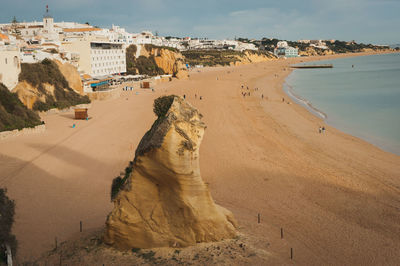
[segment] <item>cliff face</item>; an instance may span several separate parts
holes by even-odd
[[[64,63],[64,64],[56,60],[55,62],[59,68],[60,71],[63,75],[67,81],[69,85],[73,90],[81,95],[84,95],[83,87],[81,79],[79,74],[76,68],[72,65],[68,63]]]
[[[184,79],[188,77],[188,71],[185,66],[184,62],[184,58],[180,52],[176,50],[166,47],[159,47],[152,45],[147,44],[145,45],[141,45],[134,48],[128,48],[128,50],[133,50],[129,53],[127,52],[128,69],[130,68],[130,64],[132,64],[132,69],[136,69],[136,73],[153,75],[160,74],[170,74],[180,79]],[[139,58],[133,58],[137,56]]]
[[[37,87],[31,85],[31,84],[24,80],[25,81],[20,81],[17,85],[13,90],[13,92],[17,94],[20,101],[29,109],[33,109],[33,105],[38,101],[45,102],[46,98],[45,94],[40,93]],[[44,88],[48,88],[47,89],[51,94],[54,90],[54,86],[52,86],[48,84],[44,84]]]
[[[17,95],[9,91],[7,87],[0,83],[0,131],[8,131],[16,129],[20,129],[28,127],[34,127],[41,124],[40,117],[36,113],[32,111],[27,109],[19,99]]]
[[[277,58],[273,55],[268,53],[264,53],[247,50],[243,53],[243,55],[237,57],[239,60],[234,63],[234,65],[241,65],[245,64],[262,62],[272,60]]]
[[[19,76],[19,82],[13,90],[13,92],[17,93],[20,100],[30,109],[41,111],[45,111],[54,108],[63,109],[78,104],[89,103],[90,101],[88,97],[79,95],[75,90],[71,88],[69,81],[71,81],[75,89],[79,90],[80,78],[76,71],[70,68],[73,66],[63,65],[59,66],[59,63],[46,59],[41,62],[33,64],[21,64],[21,72]],[[62,74],[66,72],[66,77]]]
[[[188,50],[182,52],[185,57],[186,62],[187,62],[192,66],[198,65],[209,66],[226,66],[241,65],[245,64],[261,62],[275,59],[276,57],[268,52],[260,51],[256,51],[246,50],[242,52],[233,50],[220,50],[215,49],[211,50]]]
[[[155,49],[156,50],[151,52],[158,55],[159,53],[159,56],[155,56],[155,60],[158,66],[163,69],[166,74],[171,74],[179,79],[184,79],[188,77],[188,71],[184,63],[184,58],[181,53],[176,52],[166,49],[162,49],[162,48],[158,51]]]
[[[228,238],[233,238],[236,234],[236,223],[231,212],[214,203],[207,186],[201,178],[199,164],[199,148],[206,126],[201,120],[201,113],[181,98],[175,96],[171,98],[170,106],[165,115],[161,115],[142,139],[137,148],[131,174],[127,179],[114,199],[114,208],[107,218],[104,241],[109,244],[121,249],[161,247],[182,247],[201,242],[217,241]]]
[[[335,52],[329,49],[320,49],[312,47],[307,47],[305,50],[301,51],[299,51],[299,55],[302,56],[315,56],[326,55],[330,55],[335,54]]]

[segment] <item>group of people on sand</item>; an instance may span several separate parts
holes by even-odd
[[[246,96],[250,96],[251,95],[250,92],[242,92],[242,95],[245,99]]]
[[[241,88],[247,91],[242,91],[241,93],[244,99],[247,96],[251,96],[250,89],[247,85],[246,87],[243,85],[241,85]],[[260,88],[256,87],[255,86],[254,91],[258,91],[259,89]],[[262,93],[261,98],[264,99],[264,94],[263,95]],[[265,97],[266,100],[268,100],[268,97]]]
[[[325,129],[326,130],[324,126],[321,127],[320,125],[319,130],[320,135],[321,133],[325,133]]]

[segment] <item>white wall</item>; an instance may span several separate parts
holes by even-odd
[[[125,73],[126,71],[126,61],[125,49],[122,45],[118,45],[112,44],[111,49],[93,48],[91,50],[91,60],[92,76],[112,75],[110,74]]]
[[[20,61],[20,54],[18,48],[12,47],[0,46],[0,82],[7,86],[10,91],[17,85],[19,73],[21,72]]]

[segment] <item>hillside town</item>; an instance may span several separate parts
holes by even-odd
[[[320,5],[314,0],[290,7],[283,1],[130,1],[82,0],[33,5],[28,1],[2,0],[0,16],[0,265],[294,265],[400,265],[400,126],[400,44],[400,39],[392,33],[400,20],[395,10],[400,10],[400,1],[365,1],[361,7],[359,1],[331,1]]]
[[[15,16],[11,23],[0,24],[0,80],[11,90],[17,85],[20,68],[20,63],[35,63],[47,59],[57,60],[61,62],[67,62],[75,66],[81,75],[83,82],[91,82],[115,75],[123,75],[127,73],[126,48],[131,45],[137,45],[136,57],[140,56],[140,48],[144,45],[152,45],[160,47],[168,47],[179,51],[202,50],[229,50],[242,52],[247,51],[268,50],[268,46],[252,41],[230,40],[212,40],[205,38],[192,38],[164,37],[156,35],[149,31],[143,31],[139,33],[131,33],[119,26],[114,25],[110,28],[98,28],[87,23],[83,24],[74,22],[56,22],[47,5],[45,12],[41,21],[25,22],[18,22]],[[281,41],[275,45],[270,53],[278,57],[295,57],[299,56],[298,48],[292,47],[285,41]],[[328,49],[323,41],[302,40],[298,42],[323,49]],[[91,90],[90,86],[86,86],[86,90]]]
[[[126,49],[131,45],[137,46],[135,54],[136,59],[141,55],[141,48],[146,45],[168,48],[178,51],[225,50],[234,52],[255,51],[262,51],[278,58],[285,58],[309,55],[326,55],[332,53],[332,45],[338,41],[332,40],[327,41],[317,40],[300,40],[296,42],[281,41],[274,39],[251,40],[245,39],[225,40],[211,40],[206,38],[176,37],[164,37],[155,35],[150,31],[143,31],[139,33],[130,33],[120,26],[114,25],[109,28],[101,28],[93,26],[88,23],[83,24],[75,22],[56,22],[47,5],[45,12],[41,21],[25,22],[20,22],[14,17],[11,23],[0,24],[0,81],[11,90],[17,85],[20,71],[20,63],[37,63],[45,59],[56,60],[63,63],[67,62],[75,66],[80,74],[86,92],[91,92],[93,87],[101,86],[106,80],[110,81],[116,76],[127,75]],[[299,47],[303,48],[301,53]]]

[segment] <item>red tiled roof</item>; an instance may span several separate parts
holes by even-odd
[[[0,39],[5,40],[9,40],[9,37],[6,35],[0,33]]]

